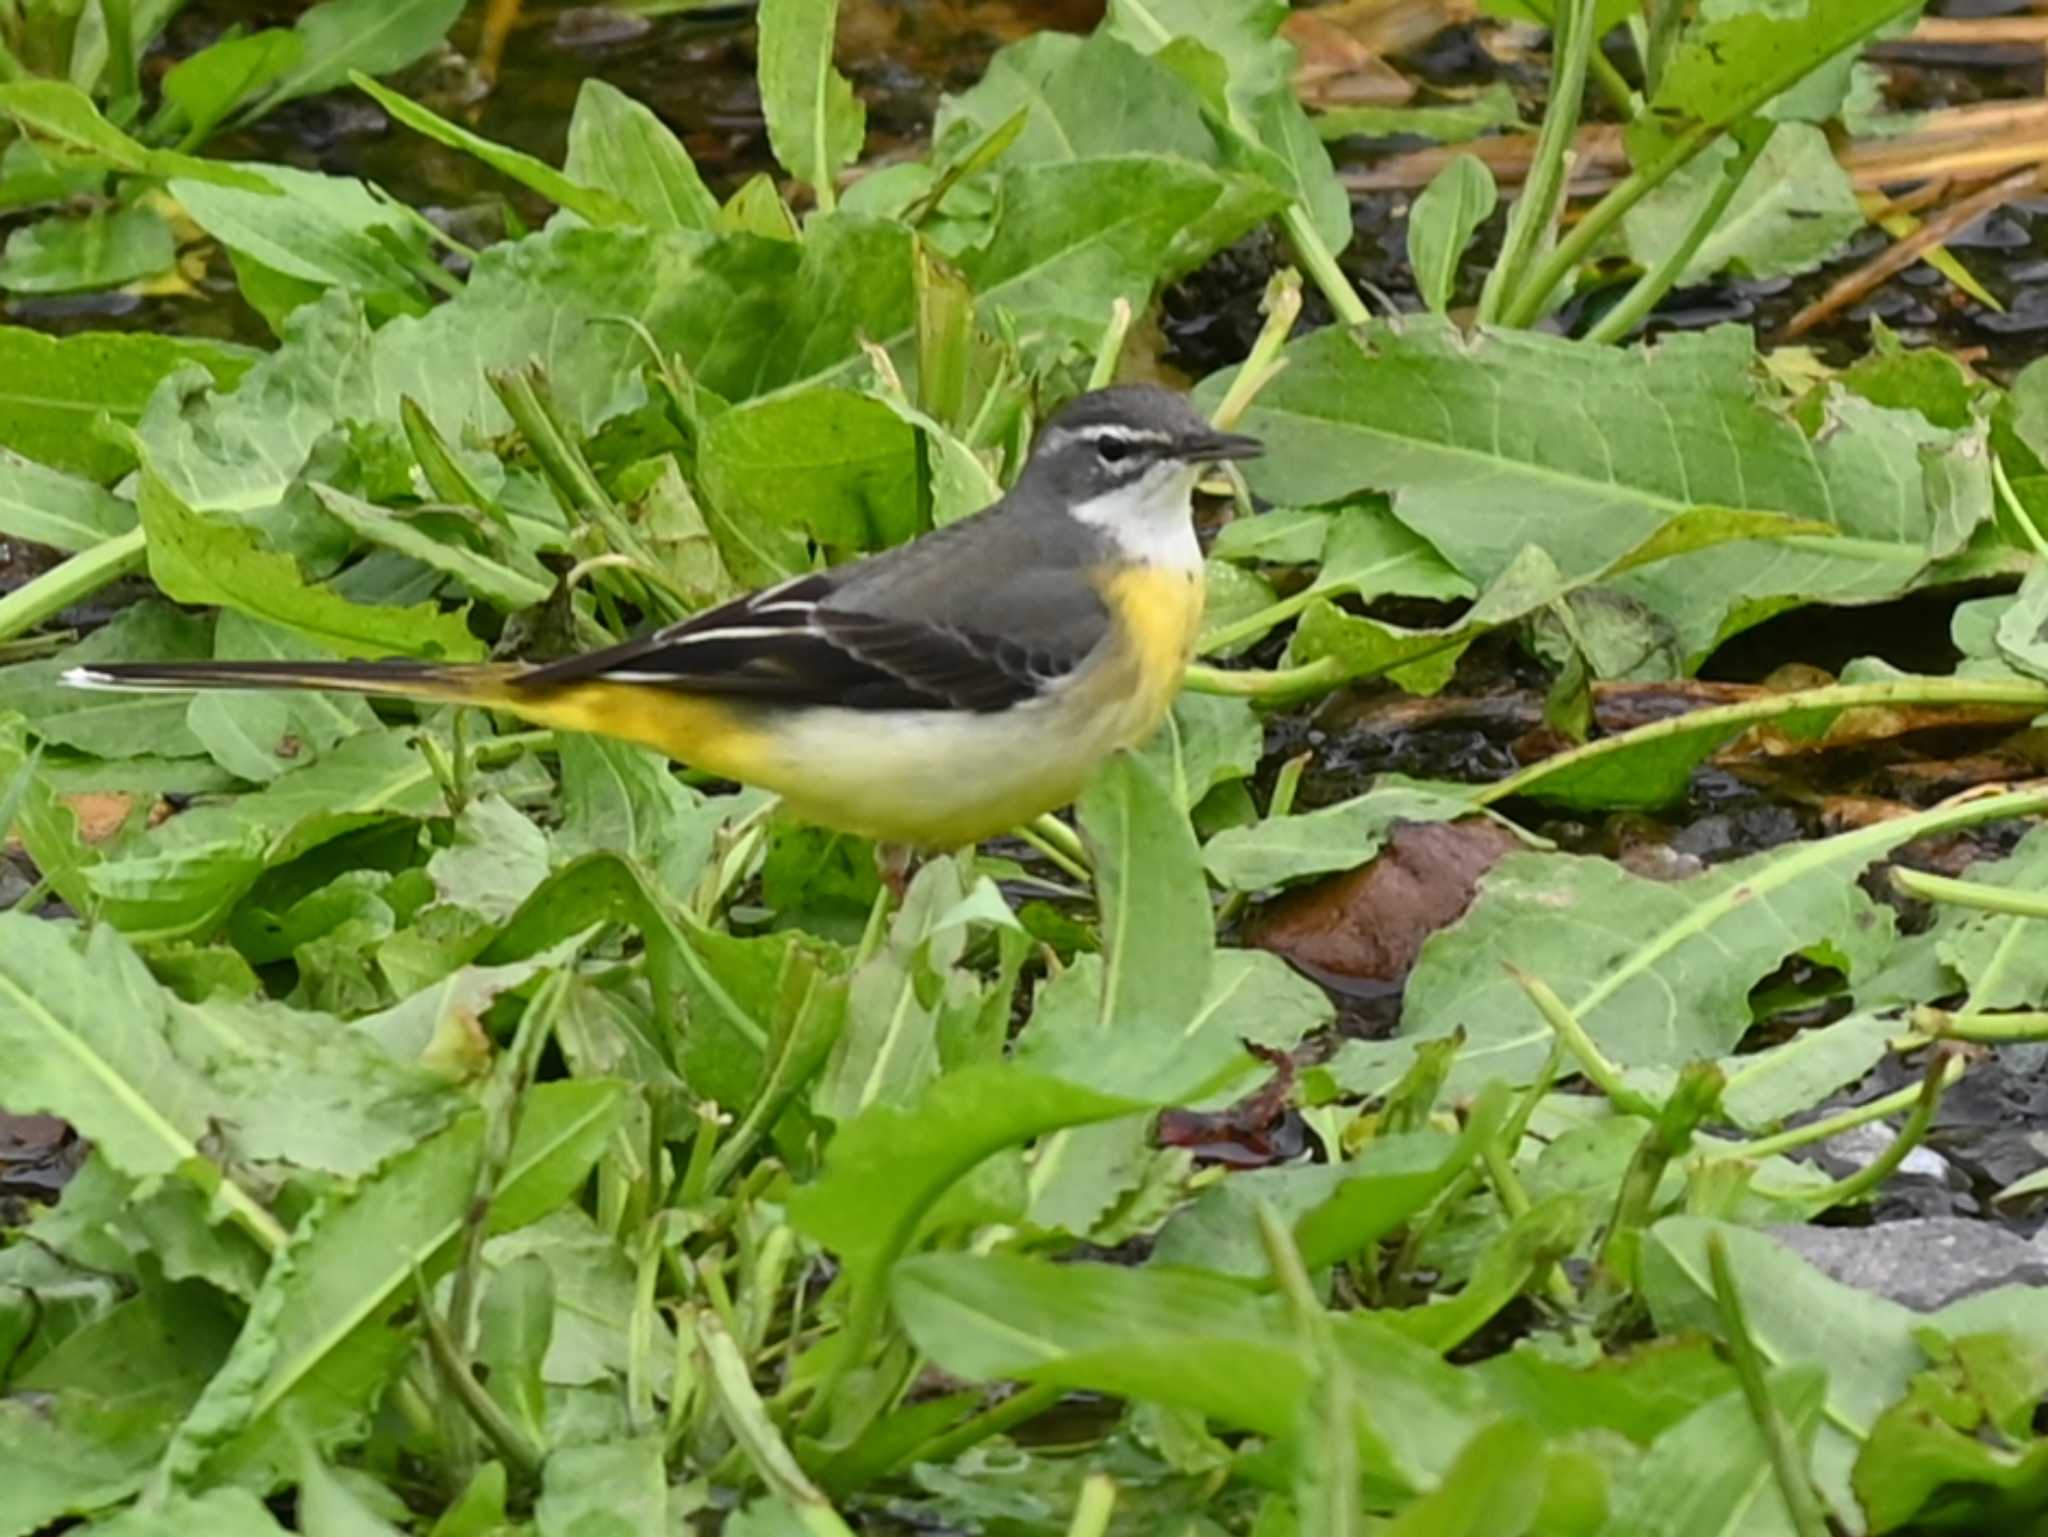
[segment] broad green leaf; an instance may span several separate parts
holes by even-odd
[[[195,1173],[210,1166],[199,1145],[225,1107],[219,1091],[173,1053],[165,1037],[168,1020],[166,998],[123,940],[108,928],[94,929],[81,952],[67,928],[19,914],[0,912],[0,1036],[14,1065],[0,1094],[10,1112],[61,1114],[89,1135],[112,1165],[134,1177]]]
[[[719,208],[682,143],[652,110],[601,79],[589,78],[580,87],[568,131],[568,148],[563,170],[569,181],[609,193],[633,209],[639,221],[656,230],[711,229]]]
[[[1660,79],[1638,140],[1646,140],[1691,122],[1718,126],[1745,114],[1830,59],[1920,9],[1920,0],[1811,0],[1798,11],[1726,6],[1706,13],[1686,29]],[[1810,115],[1831,116],[1841,100],[1839,87]]]
[[[1689,1217],[1673,1217],[1656,1224],[1645,1237],[1641,1257],[1644,1295],[1661,1330],[1698,1329],[1718,1338],[1725,1332],[1705,1251],[1709,1234],[1721,1234],[1742,1300],[1750,1334],[1768,1367],[1825,1369],[1825,1409],[1812,1449],[1812,1467],[1818,1486],[1839,1513],[1857,1509],[1850,1485],[1851,1467],[1882,1411],[1897,1399],[1926,1360],[1912,1333],[1917,1324],[1934,1321],[1887,1300],[1830,1280],[1765,1235]]]
[[[1190,811],[1217,785],[1250,777],[1256,771],[1263,749],[1263,733],[1259,720],[1246,700],[1184,692],[1177,698],[1167,719],[1140,754],[1155,766],[1182,811]]]
[[[195,142],[205,139],[221,121],[300,63],[305,47],[302,33],[280,28],[270,28],[243,35],[227,37],[181,60],[164,75],[161,88],[165,99],[184,113],[187,138]]]
[[[351,602],[327,589],[307,585],[290,556],[262,549],[246,527],[207,518],[186,504],[154,468],[143,469],[138,506],[147,536],[151,576],[166,594],[183,602],[217,604],[306,633],[355,655],[406,655],[455,660],[477,658],[484,650],[466,626],[466,609],[446,614],[430,601],[401,608]]]
[[[347,82],[355,70],[374,75],[398,70],[420,58],[444,38],[462,10],[462,0],[324,0],[300,14],[293,30],[303,43],[298,63],[287,68],[247,115],[265,111],[284,102],[336,88]]]
[[[699,474],[728,563],[741,570],[753,566],[732,543],[742,532],[750,545],[774,552],[763,558],[801,569],[806,562],[805,535],[816,539],[834,560],[889,547],[922,531],[918,434],[880,401],[838,388],[823,388],[750,403],[722,413],[708,424],[698,451]]]
[[[879,1318],[890,1268],[916,1242],[921,1224],[947,1189],[992,1155],[1058,1129],[1108,1120],[1145,1107],[1141,1101],[1104,1095],[1004,1064],[966,1067],[934,1080],[911,1110],[878,1103],[839,1128],[828,1147],[822,1177],[794,1191],[789,1201],[790,1219],[799,1231],[840,1255],[857,1320]]]
[[[218,162],[165,150],[148,148],[106,120],[86,93],[71,84],[52,80],[18,79],[0,85],[0,112],[12,117],[24,132],[78,154],[93,157],[108,168],[130,174],[165,178],[183,176],[197,180],[209,180],[262,193],[271,187],[264,176]]]
[[[1210,840],[1203,850],[1203,863],[1211,877],[1228,890],[1255,891],[1309,875],[1352,869],[1367,862],[1377,853],[1397,821],[1421,822],[1451,820],[1474,810],[1471,795],[1388,776],[1366,794],[1306,813],[1265,819],[1250,826],[1226,829]]]
[[[186,1537],[201,1530],[211,1537],[286,1537],[285,1531],[258,1498],[246,1489],[219,1487],[195,1496],[174,1491],[158,1502],[137,1503],[109,1519],[95,1522],[90,1529],[97,1537]]]
[[[681,902],[709,859],[722,824],[757,806],[759,796],[705,797],[677,777],[670,759],[647,749],[580,733],[563,736],[558,743],[562,790],[561,821],[552,840],[559,859],[604,849],[641,864],[670,898]]]
[[[1873,1012],[1860,1012],[1822,1027],[1801,1030],[1788,1040],[1763,1051],[1720,1058],[1726,1081],[1718,1104],[1730,1123],[1749,1131],[1766,1132],[1783,1124],[1787,1119],[1829,1100],[1836,1092],[1859,1081],[1888,1054],[1890,1041],[1899,1034],[1900,1023]],[[1675,1069],[1639,1069],[1624,1073],[1625,1080],[1660,1102],[1677,1083]]]
[[[8,237],[0,263],[0,290],[25,294],[57,294],[116,287],[167,272],[175,260],[175,243],[169,226],[155,211],[139,205],[110,210],[98,210],[81,217],[53,216],[16,228]]]
[[[136,424],[159,381],[187,364],[198,364],[220,388],[231,388],[261,355],[216,341],[140,333],[91,332],[60,338],[24,327],[0,325],[0,443],[41,465],[106,483],[133,466],[136,457],[127,447],[98,437],[93,426],[102,411],[122,424]]]
[[[1919,417],[1848,398],[1832,402],[1829,430],[1814,441],[1751,377],[1754,356],[1746,334],[1728,328],[1628,351],[1512,332],[1487,332],[1469,341],[1437,322],[1347,334],[1328,328],[1289,347],[1290,366],[1263,391],[1244,422],[1267,441],[1269,453],[1247,469],[1255,489],[1279,502],[1314,505],[1375,487],[1391,492],[1395,513],[1475,583],[1491,581],[1534,539],[1572,581],[1633,559],[1621,586],[1675,622],[1692,652],[1791,599],[1865,600],[1905,590],[1927,568],[1940,517],[1926,490],[1922,454],[1954,440]],[[1832,527],[1834,538],[1789,528],[1781,537],[1698,548],[1655,544],[1659,531],[1731,510]]]
[[[1143,53],[1159,53],[1197,81],[1213,80],[1213,63],[1220,60],[1224,73],[1221,102],[1212,102],[1228,132],[1268,159],[1259,170],[1304,211],[1321,242],[1333,253],[1341,252],[1352,236],[1350,199],[1335,176],[1330,160],[1292,85],[1297,61],[1295,46],[1278,33],[1288,8],[1277,0],[1112,0],[1104,27]]]
[[[1226,1060],[1237,1055],[1236,1043],[1210,1041],[1201,1029],[1212,964],[1214,922],[1188,817],[1156,767],[1143,757],[1122,752],[1105,763],[1078,801],[1079,819],[1093,859],[1100,909],[1104,961],[1094,1007],[1086,1016],[1065,1008],[1032,1024],[1019,1044],[1018,1060],[1034,1071],[1107,1092],[1166,1102],[1199,1090],[1218,1066],[1219,1044]]]
[[[1599,1537],[1716,1537],[1739,1532],[1749,1537],[1797,1537],[1754,1413],[1741,1390],[1734,1389],[1706,1405],[1660,1437],[1640,1459],[1623,1467],[1615,1481],[1609,1518]],[[1798,1450],[1810,1448],[1823,1419],[1828,1373],[1816,1362],[1773,1371],[1765,1381],[1769,1396]]]
[[[7,448],[0,448],[0,536],[48,545],[69,552],[82,551],[135,527],[136,516],[133,504],[116,497],[87,479],[31,461]]]
[[[1141,153],[1172,158],[1186,167],[1207,166],[1221,174],[1232,169],[1204,113],[1202,95],[1169,65],[1103,29],[1085,39],[1044,31],[1002,48],[974,88],[943,103],[933,132],[938,143],[964,137],[970,130],[984,137],[998,135],[1012,122],[1019,124],[994,162],[1004,168],[1083,163]],[[1284,191],[1254,178],[1223,176],[1221,196],[1183,227],[1166,235],[1169,266],[1195,262],[1274,208]],[[1114,115],[1099,110],[1105,99],[1120,104]]]
[[[1529,1421],[1513,1419],[1500,1421],[1477,1434],[1463,1447],[1439,1487],[1407,1507],[1387,1528],[1385,1537],[1522,1537],[1540,1515],[1547,1484],[1543,1438]]]
[[[142,1487],[173,1429],[219,1366],[232,1338],[232,1323],[209,1288],[194,1284],[167,1286],[158,1282],[72,1334],[28,1369],[12,1377],[0,1406],[0,1531],[23,1535],[45,1530],[67,1516],[86,1515],[124,1499]],[[240,1537],[253,1524],[245,1519],[233,1537]]]
[[[865,108],[854,95],[850,82],[835,69],[832,58],[838,10],[837,0],[762,0],[759,12],[758,74],[762,108],[777,161],[796,179],[812,187],[819,208],[829,211],[835,203],[838,175],[858,158],[865,132]]]
[[[264,197],[242,190],[181,179],[170,182],[170,190],[196,224],[231,250],[259,262],[265,269],[324,288],[340,286],[383,312],[419,314],[426,312],[426,295],[416,271],[430,260],[427,237],[418,220],[385,195],[362,180],[264,164],[261,171],[286,197]],[[410,252],[413,266],[400,259],[398,252]]]
[[[186,726],[214,761],[239,777],[261,785],[308,764],[356,733],[378,729],[378,719],[362,696],[312,690],[246,691],[221,690],[193,694],[185,712]],[[221,612],[214,627],[214,656],[224,660],[329,660],[331,654],[295,631],[229,610]]]
[[[1508,963],[1547,981],[1611,1060],[1628,1065],[1673,1065],[1728,1053],[1750,1024],[1748,990],[1792,954],[1819,953],[1854,979],[1869,974],[1891,946],[1891,916],[1855,883],[1868,864],[1914,837],[2028,809],[2048,797],[2013,795],[1925,812],[1734,861],[1683,881],[1659,882],[1630,874],[1606,859],[1515,853],[1483,878],[1478,898],[1457,925],[1429,939],[1406,988],[1403,1035],[1428,1038],[1463,1027],[1468,1037],[1452,1071],[1460,1084],[1535,1071],[1549,1050],[1552,1032],[1502,965]]]
[[[71,667],[118,660],[158,661],[199,660],[211,654],[207,624],[162,602],[148,601],[135,605],[82,640],[45,660],[19,663],[0,670],[0,711],[18,711],[35,736],[106,759],[153,753],[176,757],[199,754],[203,746],[185,727],[186,699],[173,695],[81,690],[62,684],[62,674]]]
[[[549,1456],[534,1513],[537,1537],[654,1537],[674,1529],[669,1513],[669,1483],[663,1459],[663,1437],[645,1435],[601,1445],[570,1446]]]
[[[357,1489],[336,1476],[307,1441],[299,1441],[297,1460],[298,1488],[297,1512],[299,1528],[304,1537],[404,1537],[400,1530],[371,1510]]]
[[[1491,171],[1477,157],[1461,154],[1450,161],[1420,194],[1411,207],[1407,231],[1407,251],[1419,292],[1432,312],[1444,315],[1456,290],[1462,258],[1474,232],[1492,215],[1498,199]]]
[[[227,1362],[182,1429],[169,1455],[173,1468],[207,1467],[209,1478],[262,1482],[291,1467],[294,1432],[319,1440],[351,1429],[367,1414],[411,1343],[411,1331],[393,1321],[413,1300],[415,1273],[432,1279],[450,1263],[474,1189],[483,1131],[481,1117],[473,1113],[395,1159],[296,1235],[287,1260],[273,1267]],[[509,1231],[544,1216],[574,1194],[617,1127],[626,1100],[622,1085],[600,1079],[541,1084],[529,1091],[489,1219],[492,1231]]]
[[[1779,125],[1722,214],[1675,281],[1692,285],[1725,270],[1744,277],[1763,278],[1809,271],[1827,259],[1867,223],[1854,189],[1820,128],[1800,122]],[[1623,223],[1631,256],[1643,267],[1653,267],[1675,252],[1712,196],[1737,146],[1722,140],[1673,175],[1627,214]]]
[[[402,124],[444,145],[467,154],[597,226],[640,222],[631,207],[611,193],[580,185],[539,159],[477,135],[374,81],[360,71],[351,71],[348,78]]]
[[[2028,676],[2048,681],[2048,566],[2037,565],[2023,583],[2012,604],[2005,609],[1997,624],[1995,638],[1999,654],[2015,669]]]
[[[976,1380],[1047,1382],[1181,1407],[1285,1441],[1314,1428],[1315,1415],[1304,1413],[1320,1364],[1279,1297],[1261,1296],[1224,1277],[1093,1263],[1057,1264],[1017,1256],[934,1253],[905,1260],[896,1269],[892,1285],[897,1311],[918,1347],[946,1370]],[[1358,1433],[1367,1486],[1383,1497],[1425,1488],[1443,1474],[1484,1413],[1477,1388],[1430,1352],[1403,1339],[1367,1314],[1329,1315],[1330,1341],[1372,1390]]]
[[[1853,1475],[1858,1497],[1874,1528],[1883,1532],[1911,1525],[1922,1512],[1937,1510],[1944,1525],[1973,1521],[1977,1530],[2022,1529],[2042,1512],[2042,1484],[2048,1477],[2048,1443],[2032,1433],[2031,1408],[2041,1395],[2042,1357],[2017,1338],[1997,1333],[1959,1338],[1933,1354],[1936,1365],[1913,1380],[1907,1395],[1880,1418]]]

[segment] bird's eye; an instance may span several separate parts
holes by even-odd
[[[1105,438],[1098,441],[1097,446],[1098,455],[1105,463],[1116,464],[1127,460],[1134,451],[1134,445],[1127,441],[1115,438]]]

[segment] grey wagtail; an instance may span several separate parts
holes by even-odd
[[[542,725],[602,734],[650,746],[705,772],[773,790],[803,820],[919,849],[954,849],[1070,802],[1105,756],[1149,737],[1165,716],[1192,653],[1203,609],[1202,557],[1192,528],[1190,494],[1203,464],[1258,455],[1259,440],[1214,429],[1176,393],[1135,384],[1081,395],[1047,423],[1012,490],[982,511],[894,550],[780,582],[631,641],[547,664],[442,665],[405,661],[132,663],[73,669],[73,686],[151,689],[307,687],[484,706]]]

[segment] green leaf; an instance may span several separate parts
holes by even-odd
[[[1751,279],[1807,272],[1824,262],[1867,223],[1854,189],[1820,128],[1802,123],[1780,124],[1723,213],[1675,281],[1680,285],[1695,284],[1723,270]],[[1644,268],[1657,266],[1679,247],[1711,197],[1738,147],[1724,139],[1683,167],[1626,214],[1623,225],[1631,256]]]
[[[1460,155],[1451,160],[1415,200],[1410,212],[1407,233],[1408,254],[1419,292],[1432,312],[1445,314],[1457,286],[1461,260],[1474,232],[1491,216],[1498,202],[1493,176],[1484,163],[1472,155]]]
[[[1748,1537],[1799,1537],[1772,1471],[1766,1442],[1742,1390],[1722,1395],[1661,1436],[1641,1458],[1625,1466],[1615,1481],[1608,1524],[1599,1530],[1604,1537],[1714,1537],[1738,1531]],[[1818,1364],[1802,1364],[1771,1373],[1765,1383],[1774,1409],[1787,1426],[1796,1449],[1811,1447],[1822,1420],[1828,1373]]]
[[[882,402],[840,388],[819,388],[742,405],[718,415],[707,426],[698,453],[699,475],[727,561],[739,572],[781,573],[808,565],[805,535],[817,539],[836,560],[906,541],[929,524],[921,512],[918,435]]]
[[[545,602],[554,588],[546,576],[515,568],[453,540],[438,539],[417,521],[318,483],[312,489],[322,508],[368,543],[390,549],[457,579],[469,593],[509,613]]]
[[[238,777],[262,785],[311,762],[357,733],[379,729],[378,719],[362,696],[319,691],[221,691],[192,695],[185,713],[186,726],[214,761]],[[332,654],[292,630],[225,609],[219,616],[214,629],[214,657],[225,660],[325,661]]]
[[[26,1370],[12,1376],[0,1405],[0,1532],[27,1534],[48,1528],[67,1515],[84,1515],[122,1500],[142,1487],[173,1429],[218,1367],[232,1337],[232,1326],[211,1290],[200,1285],[166,1286],[159,1282],[73,1333]]]
[[[466,608],[447,614],[429,601],[402,608],[352,602],[327,589],[307,585],[290,556],[261,549],[248,528],[202,516],[185,503],[153,467],[142,472],[138,505],[147,536],[151,576],[166,594],[183,602],[217,604],[312,635],[357,655],[410,655],[463,661],[481,656],[483,648],[466,626]]]
[[[1473,582],[1488,583],[1535,541],[1572,582],[1630,561],[1620,585],[1677,625],[1693,653],[1786,599],[1865,600],[1906,590],[1924,573],[1939,532],[1939,512],[1926,490],[1923,454],[1957,441],[1913,413],[1887,411],[1851,397],[1831,401],[1828,431],[1810,440],[1786,408],[1757,387],[1750,339],[1731,327],[1629,351],[1518,332],[1487,332],[1469,341],[1439,322],[1349,333],[1327,328],[1288,347],[1289,366],[1261,394],[1244,421],[1270,451],[1247,469],[1256,491],[1284,504],[1323,503],[1371,486],[1392,492],[1394,512]],[[1660,545],[1659,532],[1730,512],[1791,519],[1837,531],[1825,538],[1789,523],[1780,537],[1762,538],[1767,525],[1721,525],[1712,548]]]
[[[400,1530],[374,1513],[355,1489],[330,1470],[308,1442],[301,1439],[298,1450],[298,1525],[304,1537],[402,1537]]]
[[[561,822],[552,839],[559,859],[604,849],[643,865],[659,889],[678,902],[686,896],[711,856],[721,826],[758,805],[759,796],[704,797],[677,777],[671,760],[658,753],[619,742],[579,733],[563,736],[558,743],[561,779]]]
[[[165,178],[180,176],[238,187],[260,194],[272,188],[262,175],[216,162],[171,151],[148,148],[106,120],[88,95],[71,84],[59,81],[26,79],[0,84],[0,112],[12,117],[25,133],[96,160],[111,169],[130,174]]]
[[[832,56],[838,10],[837,0],[762,0],[759,10],[758,76],[762,108],[777,161],[794,177],[812,188],[819,209],[829,212],[835,204],[838,175],[859,157],[865,129],[865,108],[855,96],[849,82],[834,68]]]
[[[69,552],[80,551],[134,528],[136,517],[132,504],[116,497],[89,480],[39,464],[8,449],[0,448],[0,536],[48,545]]]
[[[1496,1423],[1471,1438],[1436,1489],[1406,1508],[1386,1529],[1385,1537],[1523,1537],[1542,1511],[1546,1474],[1543,1438],[1529,1421],[1510,1419]]]
[[[1094,864],[1105,959],[1093,1008],[1083,1017],[1067,1009],[1033,1023],[1019,1043],[1018,1061],[1035,1071],[1111,1093],[1167,1102],[1196,1091],[1217,1068],[1216,1049],[1233,1058],[1239,1053],[1235,1042],[1211,1042],[1201,1030],[1214,950],[1214,921],[1188,817],[1159,771],[1145,758],[1121,752],[1104,764],[1078,801],[1079,818]]]
[[[299,62],[285,71],[270,90],[243,115],[251,117],[290,100],[334,89],[351,79],[353,73],[380,74],[402,69],[423,56],[444,38],[462,10],[462,0],[324,0],[300,14],[293,30],[303,43]]]
[[[1872,970],[1891,947],[1891,913],[1869,899],[1855,879],[1869,863],[1914,837],[1978,818],[1971,808],[1950,806],[1723,864],[1684,881],[1660,882],[1636,876],[1605,860],[1561,855],[1511,854],[1483,878],[1479,897],[1456,926],[1431,938],[1407,984],[1403,1034],[1429,1038],[1463,1027],[1469,1036],[1452,1072],[1459,1083],[1532,1072],[1550,1049],[1551,1030],[1503,967],[1505,961],[1548,982],[1610,1058],[1625,1065],[1672,1065],[1729,1052],[1750,1024],[1748,990],[1790,955],[1819,952],[1854,980]],[[2004,809],[1995,799],[1984,815]]]
[[[705,230],[714,226],[719,208],[682,143],[652,110],[601,79],[589,78],[580,87],[568,131],[568,146],[563,171],[570,181],[611,194],[632,209],[640,222],[655,230]]]
[[[286,1537],[285,1531],[256,1496],[243,1488],[223,1487],[208,1490],[197,1496],[175,1491],[160,1500],[133,1505],[109,1519],[95,1522],[91,1528],[96,1537],[187,1537],[195,1531],[204,1531],[211,1537]]]
[[[183,59],[164,75],[161,87],[165,99],[185,114],[187,140],[197,144],[243,103],[260,94],[303,59],[305,43],[301,32],[269,27],[250,34],[226,37]]]
[[[135,456],[127,446],[99,438],[92,428],[102,411],[124,425],[137,423],[158,383],[184,365],[198,364],[220,388],[231,388],[260,356],[253,351],[208,340],[139,333],[91,332],[60,338],[24,327],[0,326],[0,438],[0,442],[46,467],[106,483],[135,465]]]
[[[1207,873],[1228,890],[1255,891],[1309,875],[1352,869],[1373,858],[1397,821],[1425,822],[1451,820],[1474,810],[1471,795],[1385,775],[1380,784],[1366,794],[1306,813],[1273,818],[1218,833],[1202,850]]]
[[[427,237],[418,220],[382,192],[357,179],[264,164],[261,171],[286,197],[263,197],[243,190],[178,179],[168,189],[200,227],[240,256],[254,259],[263,269],[322,288],[340,286],[383,312],[421,314],[427,309],[425,292],[415,269],[430,260]],[[398,257],[400,251],[411,253],[412,267]]]
[[[28,294],[56,294],[115,287],[168,272],[175,259],[175,244],[169,227],[157,213],[147,207],[129,206],[108,211],[99,209],[80,218],[53,216],[15,229],[8,237],[0,264],[0,290]]]
[[[195,1409],[167,1457],[174,1468],[207,1467],[209,1479],[262,1480],[293,1467],[292,1436],[296,1430],[319,1443],[360,1423],[411,1345],[411,1331],[395,1318],[413,1302],[415,1273],[432,1279],[449,1266],[474,1191],[483,1130],[481,1116],[472,1114],[393,1160],[297,1235],[287,1257],[273,1267],[227,1362]],[[574,1193],[616,1129],[625,1105],[624,1085],[602,1080],[571,1080],[538,1085],[529,1090],[489,1221],[492,1231],[510,1231],[548,1214]]]
[[[484,164],[598,226],[641,222],[633,209],[621,199],[608,192],[583,186],[539,159],[477,135],[382,85],[358,70],[351,70],[347,77],[401,123],[435,141],[476,158]],[[334,0],[345,5],[351,0]]]
[[[62,684],[62,674],[71,667],[115,660],[199,660],[211,653],[206,623],[153,599],[136,605],[78,643],[45,660],[15,664],[0,671],[0,711],[18,711],[38,738],[107,759],[157,753],[173,757],[199,754],[204,748],[185,726],[185,699],[175,696],[80,690]]]
[[[1301,209],[1330,253],[1341,252],[1353,235],[1349,197],[1335,176],[1330,160],[1293,87],[1297,50],[1278,33],[1288,8],[1277,0],[1112,0],[1105,26],[1140,52],[1158,53],[1196,80],[1212,79],[1213,61],[1221,61],[1225,76],[1218,116],[1226,132],[1263,156],[1260,172]]]
[[[1995,640],[2000,656],[2021,673],[2048,681],[2048,566],[2037,565],[2023,582],[2012,603],[1999,618],[1995,632]]]
[[[921,1224],[947,1189],[992,1155],[1057,1129],[1105,1121],[1144,1107],[1141,1101],[1104,1095],[1007,1065],[989,1064],[963,1068],[934,1080],[911,1110],[878,1103],[841,1127],[828,1146],[822,1177],[791,1194],[790,1219],[799,1231],[840,1255],[856,1317],[879,1318],[889,1267],[916,1242]]]

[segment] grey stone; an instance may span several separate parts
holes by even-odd
[[[1864,1228],[1839,1228],[1782,1224],[1767,1229],[1778,1241],[1836,1281],[1922,1311],[1932,1311],[1958,1299],[2006,1285],[2048,1286],[2048,1250],[1988,1222],[1939,1217],[1910,1219]]]

